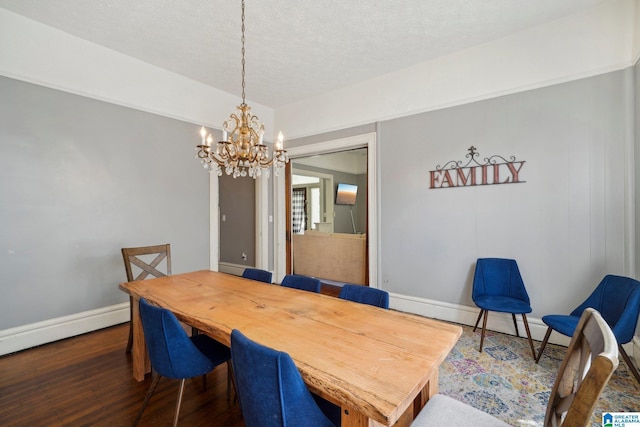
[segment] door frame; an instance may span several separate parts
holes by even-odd
[[[369,286],[378,288],[378,237],[379,233],[378,218],[377,183],[377,164],[376,133],[372,132],[355,136],[334,140],[288,148],[288,154],[290,158],[302,157],[360,148],[367,148],[367,232],[368,270]],[[286,234],[287,209],[286,184],[286,174],[281,173],[273,179],[274,205],[274,281],[278,284],[287,273]]]

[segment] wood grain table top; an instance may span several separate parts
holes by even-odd
[[[233,329],[238,329],[248,337],[262,344],[287,353],[292,357],[310,390],[346,408],[351,408],[384,425],[393,425],[410,406],[432,379],[436,379],[439,366],[461,335],[461,327],[415,315],[342,300],[332,297],[258,282],[227,274],[205,270],[155,279],[122,283],[119,288],[136,298],[144,298],[156,305],[169,309],[181,320],[223,343],[230,345],[230,334]],[[438,384],[432,384],[431,396]]]

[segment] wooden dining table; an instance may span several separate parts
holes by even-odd
[[[139,299],[144,298],[151,303],[172,311],[178,319],[229,346],[231,331],[236,328],[251,339],[269,347],[288,353],[293,359],[309,389],[342,408],[342,427],[377,425],[409,425],[428,399],[438,391],[438,368],[463,332],[459,326],[412,314],[365,305],[329,296],[255,281],[223,273],[204,270],[154,279],[122,283],[119,288],[133,297],[133,376],[141,382],[150,368],[138,306]]]

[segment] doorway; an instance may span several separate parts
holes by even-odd
[[[285,274],[294,272],[292,244],[293,237],[290,207],[292,191],[292,169],[314,170],[319,173],[325,173],[317,163],[326,155],[328,159],[335,153],[363,149],[366,154],[366,173],[362,174],[359,187],[363,201],[359,209],[345,205],[335,205],[336,187],[338,183],[335,178],[328,192],[330,196],[326,198],[326,203],[321,212],[321,221],[306,221],[319,224],[312,224],[313,228],[309,231],[313,233],[322,233],[319,228],[323,228],[326,234],[339,234],[360,237],[364,242],[364,264],[365,276],[364,283],[377,288],[377,236],[376,181],[376,167],[375,132],[316,144],[310,144],[289,149],[291,161],[287,173],[275,179],[274,200],[274,212],[276,220],[274,226],[274,268],[275,278],[278,282]],[[342,209],[346,217],[339,215],[338,209]],[[353,212],[353,221],[350,219]]]
[[[350,150],[291,159],[291,185],[288,192],[290,196],[289,243],[292,273],[320,278],[326,284],[340,285],[346,283],[367,285],[367,246],[366,223],[367,169],[367,148],[358,148]]]

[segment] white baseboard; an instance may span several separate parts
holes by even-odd
[[[218,271],[225,273],[234,275],[241,276],[246,268],[252,268],[254,267],[244,265],[240,265],[232,263],[226,262],[218,262]]]
[[[70,315],[0,331],[0,356],[100,329],[129,321],[129,302]],[[478,308],[392,293],[390,297],[390,308],[441,320],[473,326],[479,313]],[[492,312],[488,319],[487,329],[514,335],[513,322],[509,314]],[[527,317],[533,339],[541,341],[547,329],[546,325],[538,318]],[[628,354],[633,357],[637,366],[640,358],[640,337],[636,336],[631,343],[624,346]],[[241,276],[245,266],[228,263],[220,263],[220,271]],[[553,332],[549,342],[566,346],[569,342],[569,338]],[[522,336],[525,332],[521,317],[517,323]]]
[[[0,331],[0,356],[66,338],[82,334],[129,321],[130,314],[128,301],[120,304],[61,317],[8,329]]]
[[[423,316],[470,326],[474,326],[479,312],[479,308],[414,297],[397,294],[390,294],[390,308]],[[487,329],[508,334],[514,335],[514,329],[511,314],[491,312],[488,318]],[[527,316],[532,339],[542,341],[548,327],[540,319]],[[632,358],[640,370],[640,336],[635,336],[632,341],[623,346],[628,355]],[[560,345],[568,346],[570,338],[554,332],[548,342]],[[521,337],[525,334],[521,316],[516,316]],[[534,344],[536,352],[540,346]]]
[[[479,308],[414,297],[397,294],[390,294],[390,308],[441,320],[467,325],[474,326],[479,314]],[[487,329],[508,334],[515,335],[512,317],[509,313],[490,312],[487,323]],[[547,330],[547,326],[538,318],[527,316],[532,339],[542,341]],[[569,344],[570,339],[554,331],[548,342],[565,346]],[[526,336],[524,325],[521,316],[516,316],[520,336]]]

